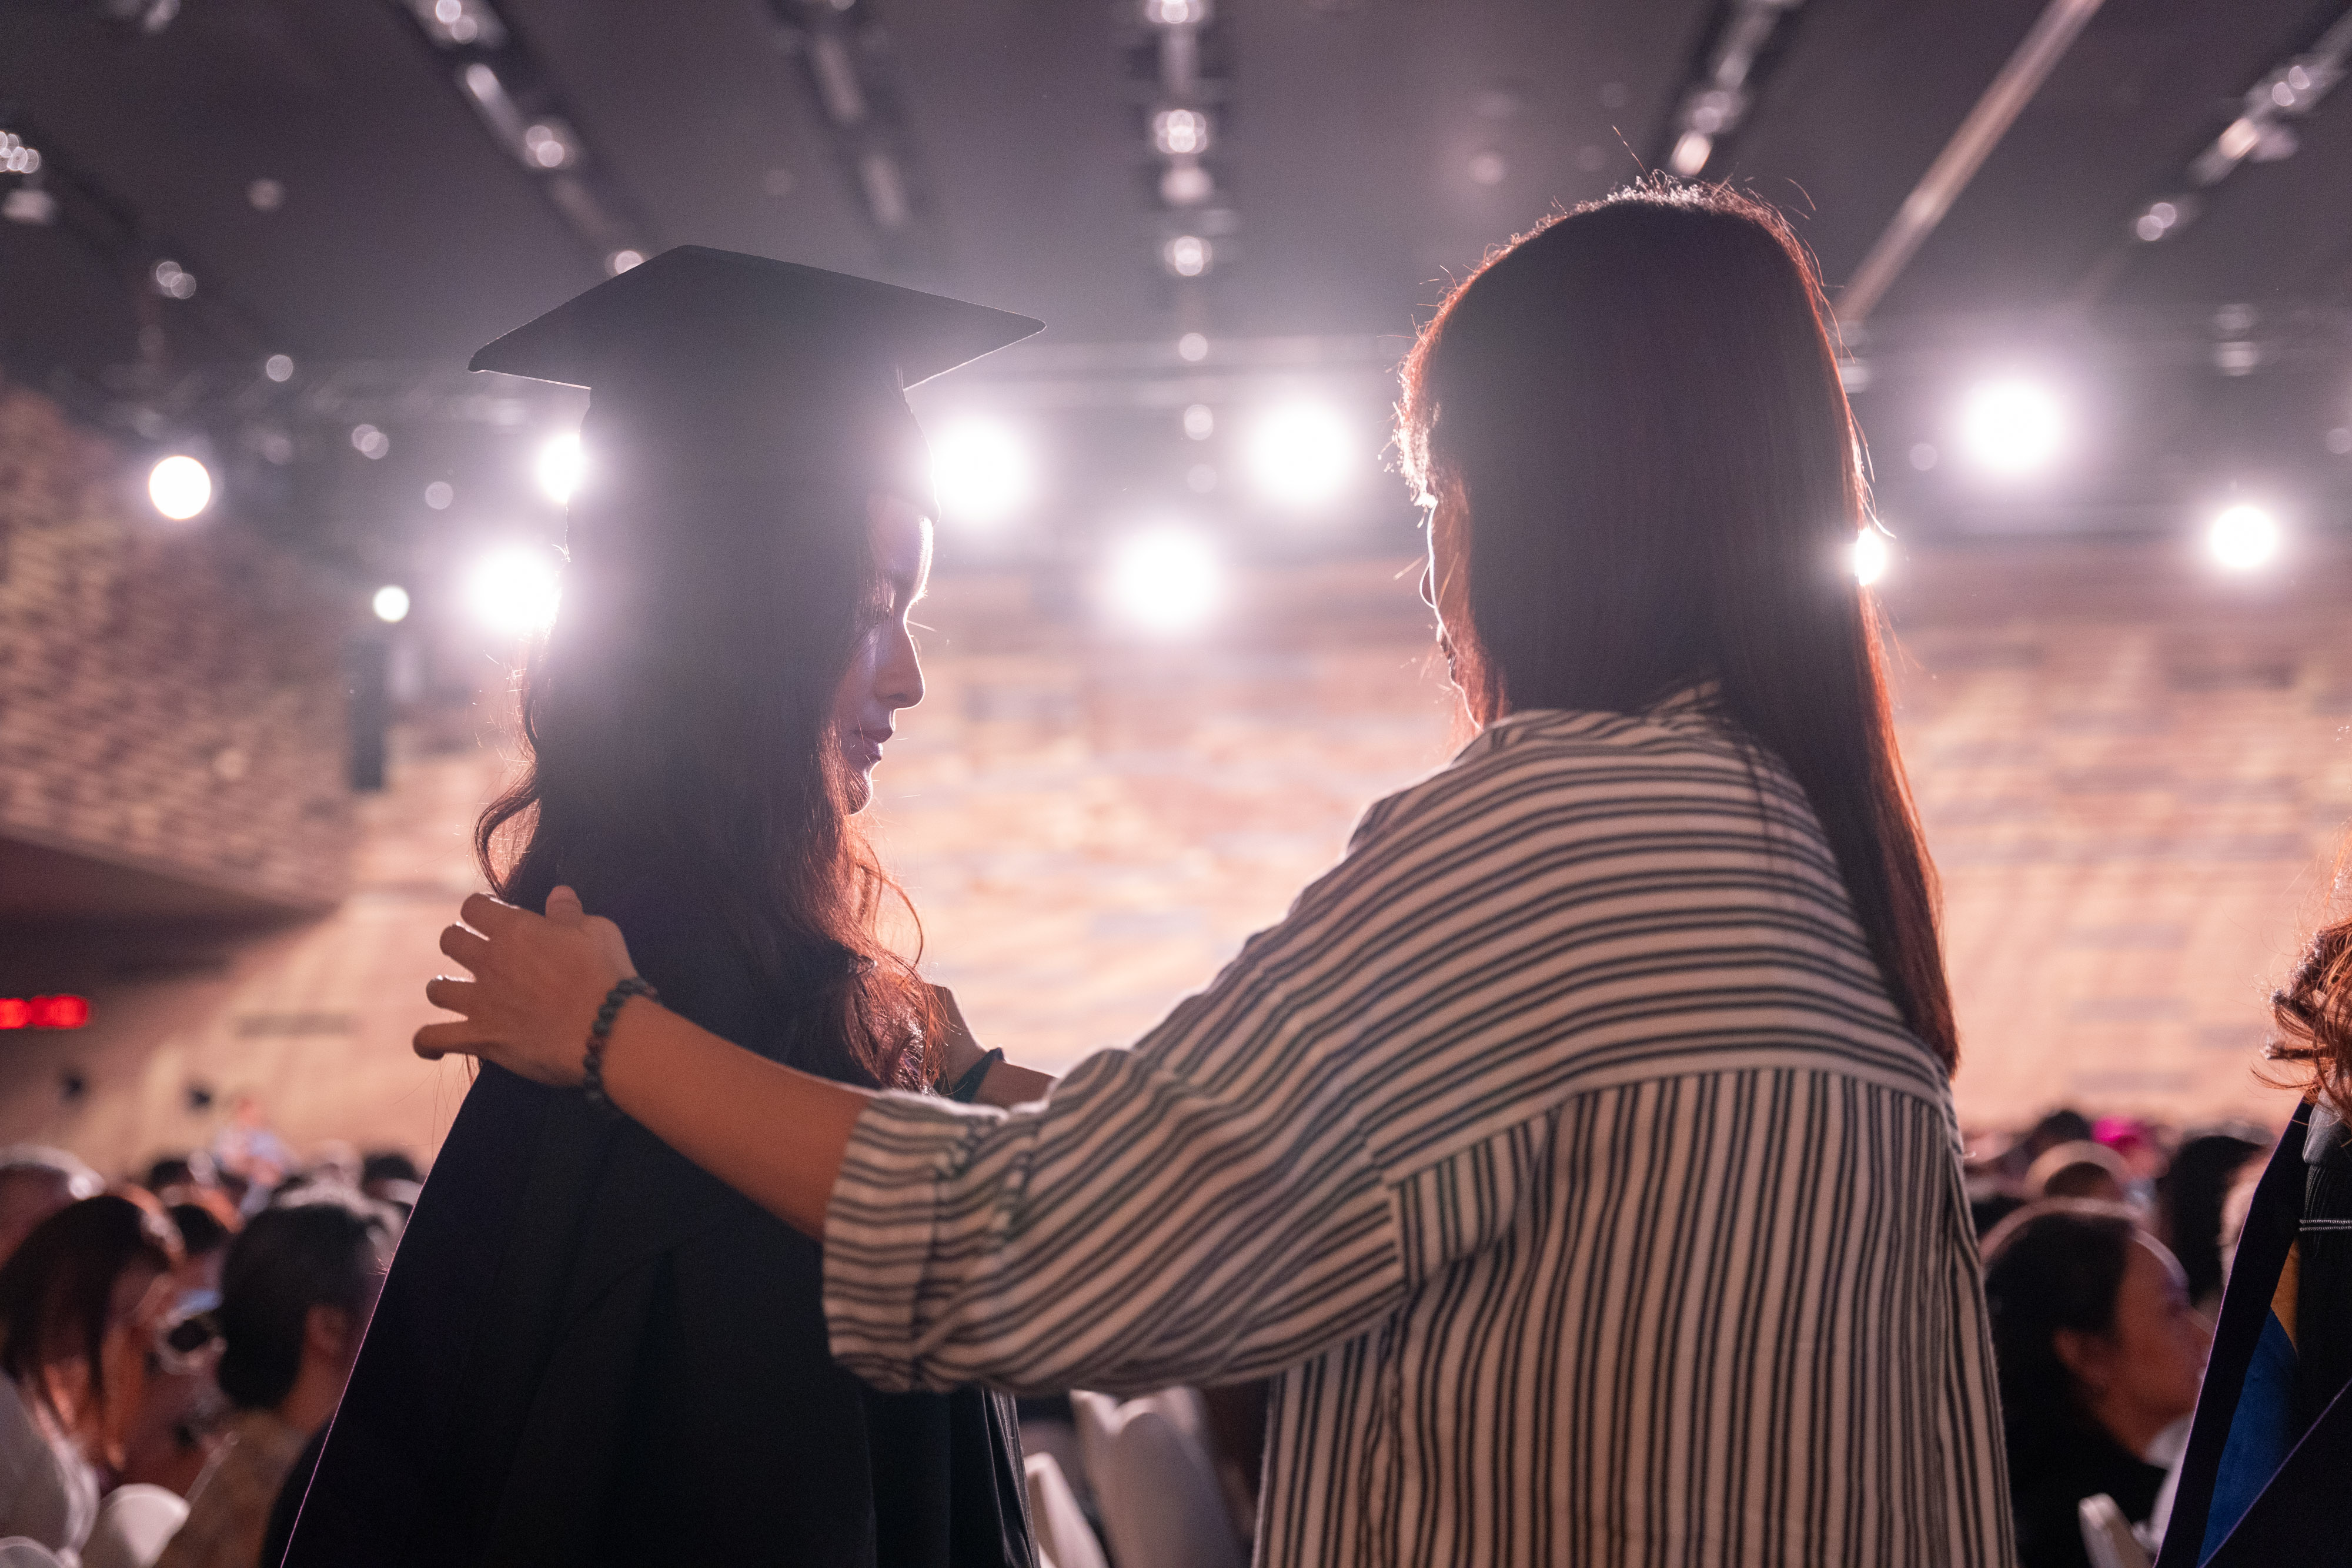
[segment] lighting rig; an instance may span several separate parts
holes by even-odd
[[[85,417],[101,417],[125,392],[142,398],[160,392],[171,379],[173,361],[194,357],[173,352],[179,338],[192,339],[206,356],[257,357],[268,350],[269,333],[182,243],[152,225],[129,202],[82,168],[42,128],[11,106],[0,107],[0,219],[53,230],[84,248],[132,295],[140,321],[140,367],[110,398],[105,392],[53,378],[49,391]],[[151,410],[144,418],[125,416],[142,436],[152,439],[161,434]]]
[[[2352,6],[2347,6],[2308,47],[2280,60],[2248,87],[2239,101],[2237,113],[2188,165],[2177,184],[2135,208],[2129,225],[2130,244],[2104,260],[2084,287],[2087,295],[2104,292],[2133,249],[2172,240],[2204,211],[2210,193],[2245,162],[2276,162],[2294,155],[2301,142],[2292,122],[2311,113],[2352,68]]]
[[[1179,328],[1184,335],[1199,335],[1205,351],[1206,281],[1231,256],[1240,220],[1218,186],[1216,152],[1230,120],[1230,67],[1227,32],[1215,16],[1213,0],[1137,0],[1140,31],[1127,50],[1127,75],[1140,95],[1150,156],[1150,198],[1158,216],[1153,241],[1158,269],[1174,284]]]
[[[1803,0],[1724,0],[1702,38],[1651,162],[1684,177],[1698,178],[1726,152],[1749,115],[1769,70],[1783,54]]]
[[[626,270],[654,253],[651,227],[605,161],[595,154],[572,117],[558,82],[487,0],[399,0],[395,7],[413,24],[419,37],[446,62],[453,88],[517,163],[608,275]]]
[[[848,183],[887,261],[900,268],[920,270],[940,265],[943,249],[928,174],[898,89],[889,37],[869,0],[768,0],[782,45],[798,57],[808,94],[827,135],[836,164]]]

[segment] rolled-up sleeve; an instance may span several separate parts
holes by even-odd
[[[856,1124],[827,1209],[824,1294],[835,1357],[873,1384],[887,1389],[940,1388],[975,1382],[1016,1391],[1084,1385],[1115,1391],[1264,1375],[1362,1330],[1394,1309],[1404,1287],[1394,1209],[1334,1086],[1242,1073],[1202,1084],[1137,1051],[1112,1051],[1087,1059],[1044,1101],[1006,1112],[892,1092],[878,1096]]]

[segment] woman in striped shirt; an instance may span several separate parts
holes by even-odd
[[[1871,605],[1850,569],[1866,497],[1816,279],[1777,215],[1724,190],[1646,187],[1576,210],[1491,258],[1445,304],[1409,359],[1400,434],[1410,473],[1434,501],[1427,592],[1479,735],[1447,768],[1370,809],[1339,864],[1135,1047],[1089,1057],[1041,1100],[1004,1110],[825,1082],[742,1052],[644,999],[625,1000],[602,1050],[606,1092],[656,1135],[824,1245],[825,1307],[835,1357],[884,1388],[1115,1389],[1275,1376],[1257,1554],[1266,1563],[1998,1563],[2012,1557],[1995,1388],[1948,1079],[1957,1053],[1926,861],[1894,746]],[[580,1082],[591,1019],[627,967],[613,936],[559,898],[549,920],[477,897],[443,945],[478,978],[434,982],[432,998],[467,1017],[419,1031],[419,1052],[474,1051],[548,1083]]]

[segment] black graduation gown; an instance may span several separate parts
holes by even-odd
[[[2250,1568],[2352,1563],[2352,1389],[2341,1393],[2291,1442],[2276,1436],[2287,1416],[2290,1390],[2276,1374],[2283,1336],[2272,1311],[2286,1257],[2302,1224],[2307,1174],[2304,1147],[2312,1106],[2300,1106],[2258,1185],[2233,1261],[2158,1568]],[[2233,1524],[2227,1518],[2252,1493]]]
[[[457,1117],[407,1228],[284,1559],[290,1568],[364,1568],[373,1564],[804,1564],[833,1568],[1034,1568],[1017,1430],[1009,1400],[976,1390],[895,1396],[874,1391],[832,1360],[821,1307],[821,1249],[692,1166],[636,1125],[596,1112],[575,1092],[554,1092],[485,1066]],[[618,913],[639,967],[668,1005],[723,1036],[759,1049],[773,1031],[748,971],[721,943],[642,903]]]

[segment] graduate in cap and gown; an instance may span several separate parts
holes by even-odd
[[[2352,918],[2321,929],[2290,982],[2273,999],[2281,1036],[2270,1053],[2305,1071],[2311,1084],[2260,1180],[2239,1239],[2163,1542],[2158,1568],[2269,1568],[2273,1565],[2352,1563]]]
[[[637,970],[669,1007],[780,1061],[865,1087],[946,1087],[941,1005],[875,925],[891,886],[849,819],[865,805],[893,713],[922,692],[905,618],[928,568],[932,503],[926,449],[902,389],[1041,329],[1031,319],[766,258],[681,246],[604,283],[482,350],[471,367],[590,387],[583,483],[572,504],[561,612],[525,680],[522,778],[484,814],[477,841],[500,896],[535,910],[561,883],[627,925]],[[1033,1563],[1016,1425],[1001,1395],[877,1393],[833,1361],[821,1307],[821,1249],[605,1107],[483,1066],[425,1184],[303,1503],[285,1562],[300,1568],[403,1564],[773,1563],[960,1568]]]

